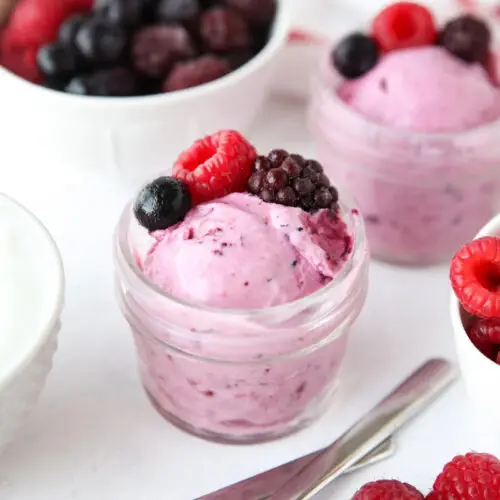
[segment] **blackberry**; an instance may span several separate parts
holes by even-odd
[[[338,193],[335,187],[330,185],[330,181],[324,172],[321,164],[314,160],[306,160],[302,156],[289,153],[281,149],[274,149],[266,156],[257,156],[252,169],[252,173],[246,186],[249,192],[259,197],[264,201],[289,206],[295,206],[312,213],[322,209],[336,209],[338,201]]]
[[[247,23],[244,17],[236,11],[222,7],[214,7],[203,12],[200,21],[200,34],[206,47],[211,51],[218,52],[224,52],[248,48],[251,44],[250,31]]]
[[[260,25],[269,23],[273,20],[276,8],[276,0],[225,0],[227,5],[241,12],[251,23],[260,24]]]
[[[457,18],[446,24],[439,36],[439,42],[447,51],[466,62],[470,63],[477,62],[482,63],[486,62],[491,40],[491,34],[487,25],[481,20],[470,15],[466,15]]]
[[[167,23],[174,23],[185,22],[195,17],[199,13],[200,9],[199,0],[160,0],[157,9],[157,16],[159,21]]]

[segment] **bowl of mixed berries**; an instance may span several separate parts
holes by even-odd
[[[160,169],[173,158],[180,145],[187,144],[208,130],[230,127],[245,131],[261,108],[268,91],[275,67],[274,60],[279,55],[287,37],[289,1],[276,0],[18,0],[0,31],[0,74],[2,119],[13,137],[28,137],[35,151],[37,141],[48,160],[86,167],[108,167],[129,173]]]
[[[500,386],[500,215],[496,215],[479,233],[476,238],[457,251],[452,260],[450,268],[450,278],[453,291],[451,301],[451,316],[460,366],[470,400],[479,420],[479,430],[486,433],[488,443],[496,452],[500,452],[500,404],[495,396]]]

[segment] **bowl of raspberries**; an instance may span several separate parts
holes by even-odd
[[[244,131],[252,122],[267,96],[276,66],[275,61],[285,44],[288,32],[290,1],[277,0],[3,0],[12,3],[12,8],[0,27],[0,118],[14,140],[18,137],[26,138],[44,162],[82,167],[86,169],[103,168],[128,175],[146,177],[149,172],[165,168],[165,164],[173,160],[180,146],[211,130],[228,127]]]
[[[490,450],[500,453],[500,404],[495,395],[500,387],[500,213],[487,223],[474,239],[466,244],[455,253],[450,266],[450,279],[452,288],[451,307],[451,316],[459,362],[469,398],[475,411],[478,422],[479,437],[484,438]]]

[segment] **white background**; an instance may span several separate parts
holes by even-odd
[[[67,300],[56,363],[35,415],[22,436],[0,459],[0,500],[188,500],[311,451],[329,443],[429,356],[455,357],[448,308],[447,268],[408,269],[373,263],[368,302],[352,334],[341,385],[334,406],[317,424],[297,435],[271,444],[249,447],[224,446],[208,443],[180,432],[159,417],[146,400],[137,378],[131,335],[114,302],[111,248],[112,230],[128,193],[115,183],[67,170],[56,178],[47,173],[50,166],[43,165],[43,152],[29,151],[29,145],[9,140],[2,146],[7,162],[0,167],[0,187],[35,211],[52,231],[64,256],[67,278]],[[401,478],[427,491],[443,464],[455,455],[479,446],[462,384],[458,384],[424,414],[398,435],[396,456],[386,462],[338,481],[320,499],[346,499],[367,480],[383,477]],[[251,137],[263,153],[275,146],[308,155],[313,153],[305,128],[302,106],[296,102],[283,100],[270,103]]]

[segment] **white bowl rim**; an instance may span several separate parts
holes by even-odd
[[[0,66],[0,82],[3,78],[12,85],[17,85],[19,90],[24,93],[24,97],[41,98],[48,100],[52,100],[54,105],[85,106],[98,108],[123,109],[134,109],[138,107],[152,107],[174,103],[180,103],[190,99],[204,97],[209,98],[213,92],[223,91],[225,88],[233,86],[253,72],[266,65],[281,49],[287,38],[291,24],[291,17],[292,8],[290,0],[276,0],[277,6],[274,23],[270,38],[263,49],[249,61],[239,68],[220,78],[211,82],[190,88],[173,92],[142,96],[124,97],[107,97],[83,96],[71,94],[46,88],[40,85],[29,82]]]
[[[23,205],[14,199],[0,191],[0,197],[7,200],[19,210],[25,213],[40,229],[44,234],[56,260],[58,274],[57,278],[58,282],[58,294],[52,314],[47,322],[41,329],[36,342],[33,342],[25,351],[23,355],[14,363],[5,372],[0,380],[0,391],[4,389],[14,379],[30,364],[40,351],[46,344],[48,339],[53,332],[60,319],[64,305],[65,289],[65,275],[62,257],[58,247],[53,237],[41,220]]]
[[[451,294],[450,306],[451,320],[454,331],[457,335],[460,331],[460,334],[466,335],[460,314],[460,305],[458,299],[452,289]],[[500,214],[496,214],[478,233],[473,239],[477,239],[486,236],[500,236]],[[486,356],[483,357],[492,363],[494,361],[488,360]],[[471,347],[473,346],[471,341]],[[497,365],[500,369],[500,365]]]

